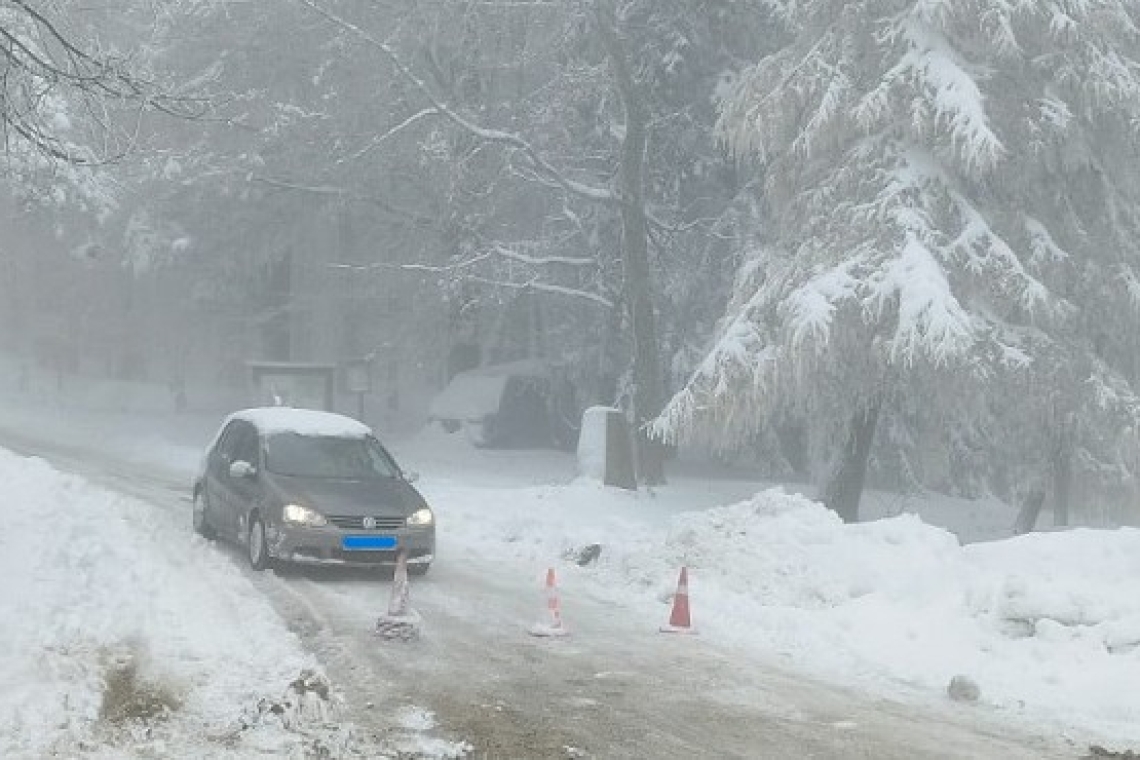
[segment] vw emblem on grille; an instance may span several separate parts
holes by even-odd
[[[376,528],[377,525],[376,518],[369,516],[364,517],[362,522],[363,528],[371,530]]]

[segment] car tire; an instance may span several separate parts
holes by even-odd
[[[216,538],[216,530],[209,521],[208,514],[208,503],[206,495],[203,489],[198,489],[194,491],[193,502],[193,510],[192,521],[194,531],[199,535],[208,540],[212,540]]]
[[[249,526],[246,544],[248,560],[251,568],[256,571],[261,571],[267,569],[271,563],[268,551],[264,524],[259,515],[255,514],[249,518]]]
[[[407,565],[407,571],[410,576],[417,576],[421,577],[427,574],[431,566],[430,564],[415,564],[413,565]]]

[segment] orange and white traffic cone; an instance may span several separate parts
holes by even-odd
[[[687,567],[682,566],[680,573],[676,592],[673,597],[673,606],[668,624],[661,627],[659,631],[667,633],[685,633],[692,634],[696,632],[691,623],[689,600]]]
[[[562,619],[559,593],[557,587],[554,567],[547,570],[545,586],[547,621],[535,623],[528,631],[532,636],[547,637],[560,637],[567,636],[569,632]]]
[[[420,629],[420,616],[415,610],[407,607],[410,593],[406,563],[406,551],[401,550],[397,557],[397,562],[393,577],[392,590],[387,614],[380,616],[376,624],[376,634],[387,640],[411,641],[419,637]]]

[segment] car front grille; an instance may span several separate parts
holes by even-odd
[[[330,559],[357,564],[367,564],[396,563],[398,553],[394,550],[364,550],[348,551],[336,549],[329,551]]]
[[[376,524],[371,528],[365,528],[364,524],[365,516],[328,516],[329,522],[342,529],[351,530],[366,530],[370,529],[382,531],[396,530],[405,527],[406,518],[386,516],[371,516]]]

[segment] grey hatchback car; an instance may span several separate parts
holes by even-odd
[[[251,567],[260,571],[275,562],[352,566],[393,565],[400,551],[406,552],[410,574],[425,574],[435,556],[435,516],[419,492],[366,425],[342,415],[311,410],[273,407],[242,410],[227,417],[207,450],[193,484],[193,527],[203,537],[228,539],[245,548]]]

